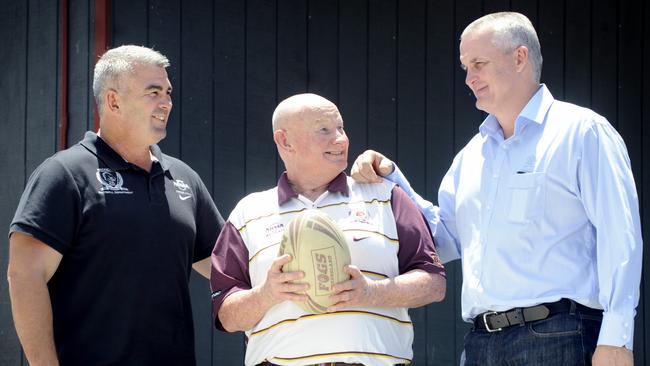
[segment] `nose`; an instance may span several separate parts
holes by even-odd
[[[477,79],[475,74],[469,69],[466,72],[465,82],[468,87],[469,85],[470,89],[476,80]]]
[[[339,129],[337,129],[336,136],[334,142],[336,144],[348,143],[348,138],[345,132],[345,130]]]
[[[165,110],[169,110],[171,109],[173,105],[171,97],[172,96],[168,94],[164,96],[160,104],[160,108],[164,109]]]

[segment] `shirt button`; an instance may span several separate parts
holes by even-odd
[[[625,334],[623,335],[622,336],[623,339],[627,339],[629,337]]]
[[[624,327],[627,327],[625,328],[629,327],[629,325],[626,321],[626,323],[624,323]]]
[[[478,276],[479,272],[478,270],[474,270],[473,273],[475,276]]]

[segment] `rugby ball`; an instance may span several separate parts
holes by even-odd
[[[317,210],[309,209],[301,212],[286,226],[278,255],[291,254],[293,260],[282,267],[283,272],[304,271],[305,277],[298,282],[307,283],[311,286],[305,293],[308,297],[307,301],[296,303],[309,313],[322,313],[326,312],[327,307],[334,304],[328,297],[333,293],[333,286],[337,283],[348,280],[350,276],[342,270],[344,266],[350,264],[350,252],[344,235],[335,222],[324,213]]]

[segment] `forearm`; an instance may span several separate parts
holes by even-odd
[[[369,282],[369,291],[371,294],[371,306],[376,307],[397,307],[414,308],[426,305],[433,302],[438,302],[444,299],[446,288],[446,281],[444,277],[438,274],[427,273],[421,270],[413,270],[399,276],[382,280]]]
[[[256,287],[249,290],[243,290],[235,292],[228,296],[224,301],[219,311],[218,315],[222,325],[226,331],[230,332],[241,331],[246,331],[252,329],[263,317],[270,308],[276,304],[262,294],[261,287]]]
[[[58,365],[53,333],[51,302],[47,285],[43,279],[36,275],[14,273],[10,270],[8,276],[12,310],[15,327],[29,364],[33,366],[46,365]]]

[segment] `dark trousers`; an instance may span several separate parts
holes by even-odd
[[[464,343],[464,366],[575,366],[591,365],[591,359],[595,350],[603,315],[594,314],[593,310],[588,312],[576,309],[571,312],[555,314],[545,319],[503,329],[502,331],[491,333],[485,330],[474,329],[466,335]]]

